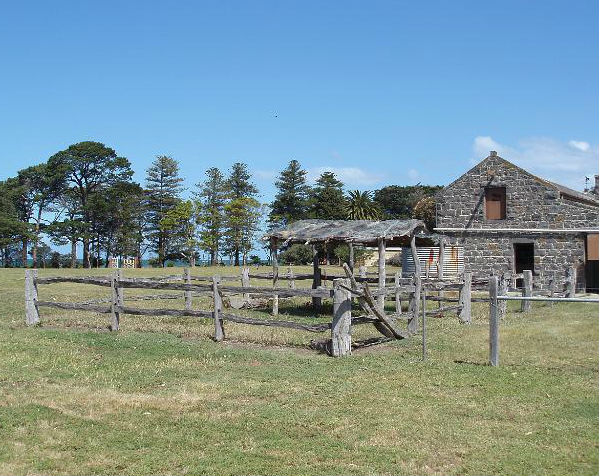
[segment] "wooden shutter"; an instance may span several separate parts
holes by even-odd
[[[599,234],[587,234],[587,261],[597,261],[599,258]]]
[[[506,219],[506,189],[503,187],[494,187],[485,189],[485,211],[486,219],[493,220]]]

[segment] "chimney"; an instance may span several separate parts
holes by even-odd
[[[490,151],[489,156],[491,157],[495,157],[497,156],[497,152],[495,151]]]

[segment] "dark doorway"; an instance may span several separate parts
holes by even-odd
[[[522,273],[525,270],[529,270],[534,271],[534,243],[514,243],[514,253],[515,273],[518,274]],[[516,286],[521,289],[523,285],[523,279],[516,279]]]

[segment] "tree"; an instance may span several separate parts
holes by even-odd
[[[431,186],[418,184],[413,186],[399,186],[395,185],[383,187],[382,189],[375,191],[373,199],[382,211],[384,219],[399,219],[411,217],[413,208],[420,199],[427,196],[432,196],[443,187],[439,186]]]
[[[17,208],[18,197],[20,189],[13,179],[8,181],[0,181],[0,253],[3,267],[7,267],[12,265],[12,258],[17,250],[16,244],[27,232],[26,224],[21,220]]]
[[[225,206],[226,228],[225,232],[228,249],[234,256],[234,265],[239,267],[241,252],[245,264],[248,252],[252,249],[252,242],[257,231],[262,209],[255,197],[258,193],[256,186],[250,181],[251,176],[245,163],[234,163],[227,179],[228,201]]]
[[[102,190],[117,182],[126,182],[130,180],[133,174],[129,161],[123,157],[119,157],[113,149],[98,142],[87,141],[74,144],[52,156],[48,162],[49,167],[64,170],[67,182],[72,184],[75,196],[79,201],[83,226],[83,257],[84,267],[90,267],[90,242],[93,232],[92,214],[93,210],[90,205],[90,200],[93,194],[102,192]]]
[[[372,200],[370,192],[367,191],[363,192],[357,190],[349,192],[346,210],[347,219],[352,220],[375,220],[380,218],[380,211]]]
[[[278,190],[274,200],[271,205],[271,211],[269,215],[270,228],[274,228],[287,225],[301,219],[308,218],[308,200],[309,188],[306,183],[306,171],[302,169],[298,161],[292,160],[289,164],[281,173],[275,184]]]
[[[183,180],[179,175],[179,165],[174,158],[164,155],[158,155],[146,173],[147,205],[146,233],[151,248],[157,255],[157,259],[160,266],[164,267],[167,258],[166,251],[169,245],[169,232],[160,228],[160,224],[171,210],[177,206],[181,200],[180,195],[183,189],[182,184]]]
[[[38,244],[43,225],[44,212],[47,212],[52,202],[58,198],[64,191],[66,186],[65,173],[64,167],[51,167],[46,162],[23,169],[18,172],[17,179],[22,188],[22,200],[26,203],[28,219],[33,218],[34,222],[32,227],[30,227],[33,244],[31,255],[33,260],[33,266],[36,266],[38,262],[37,258]],[[24,250],[27,250],[27,246],[24,242]]]
[[[346,206],[346,198],[343,191],[343,183],[337,179],[334,173],[330,172],[323,172],[317,180],[315,187],[311,190],[310,205],[310,213],[314,218],[323,219],[337,219],[342,220],[346,218],[345,208]]]
[[[196,206],[193,201],[181,201],[178,205],[168,211],[165,217],[160,223],[161,229],[169,233],[171,249],[167,255],[178,258],[182,257],[189,262],[189,266],[194,267],[197,255],[197,248],[199,244],[196,234],[196,225],[198,212]]]
[[[436,224],[436,202],[434,197],[424,197],[416,203],[413,209],[413,218],[419,219],[423,221],[429,230],[432,231]]]
[[[33,267],[42,268],[46,268],[46,262],[51,258],[52,250],[47,244],[42,241],[38,241],[37,246],[30,251],[32,258],[35,256],[33,263]]]
[[[210,262],[212,266],[218,264],[220,247],[222,243],[225,224],[224,208],[227,200],[227,185],[222,173],[219,169],[213,167],[206,171],[207,180],[202,184],[196,184],[199,189],[196,195],[199,210],[198,221],[201,226],[200,240],[201,248],[210,253]]]
[[[81,207],[74,188],[68,188],[62,195],[58,197],[54,204],[57,211],[57,218],[46,227],[45,232],[50,238],[53,243],[57,245],[63,245],[70,243],[71,247],[70,258],[70,267],[75,269],[77,258],[77,244],[82,238],[85,232],[85,228],[81,214]],[[62,220],[58,220],[62,217]]]
[[[310,246],[303,244],[293,244],[288,248],[280,254],[279,259],[282,263],[298,265],[305,265],[313,261],[313,254],[312,249]]]

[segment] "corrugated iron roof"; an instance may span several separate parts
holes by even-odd
[[[403,220],[385,220],[381,221],[363,220],[328,220],[311,219],[297,221],[285,228],[272,231],[262,238],[266,240],[273,238],[287,243],[300,242],[349,241],[360,243],[376,243],[378,238],[392,239],[399,237],[410,236],[416,231],[424,230],[426,225],[420,220],[413,219]]]

